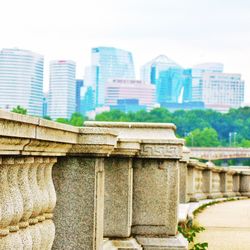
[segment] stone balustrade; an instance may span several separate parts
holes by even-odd
[[[179,202],[183,203],[210,198],[244,195],[250,197],[250,171],[233,169],[220,168],[189,159],[189,150],[183,146],[184,140],[175,138],[175,126],[171,124],[129,123],[86,122],[84,127],[79,128],[56,123],[38,118],[0,111],[0,250],[21,249],[61,249],[107,250],[130,249],[138,250],[143,249],[150,250],[187,249],[187,242],[177,231]]]
[[[187,171],[187,178],[182,180],[182,182],[186,182],[186,184],[180,183],[180,193],[187,193],[186,199],[180,199],[180,202],[183,203],[202,200],[205,199],[212,199],[225,197],[225,198],[237,196],[249,196],[249,185],[250,181],[249,174],[250,176],[250,171],[242,171],[239,169],[234,169],[218,167],[214,166],[210,163],[203,163],[192,159],[185,163],[184,167],[183,165],[184,170],[186,165],[186,170],[181,171]]]

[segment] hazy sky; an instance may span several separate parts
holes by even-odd
[[[138,78],[140,66],[160,54],[166,55],[184,67],[188,67],[203,62],[223,62],[225,67],[225,72],[240,73],[245,81],[246,91],[245,102],[250,103],[250,0],[1,0],[0,29],[0,48],[6,48],[15,47],[32,50],[45,56],[45,89],[48,89],[48,62],[53,59],[71,59],[77,62],[77,77],[82,78],[84,74],[84,67],[90,64],[90,48],[97,46],[112,46],[128,50],[133,53]]]

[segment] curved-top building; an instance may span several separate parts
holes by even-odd
[[[0,108],[7,110],[10,110],[19,105],[27,109],[28,114],[38,116],[42,116],[43,87],[43,67],[44,61],[43,56],[32,52],[27,50],[15,49],[17,48],[9,49],[4,48],[0,52]]]

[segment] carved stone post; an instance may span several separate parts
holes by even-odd
[[[71,249],[96,250],[102,249],[103,235],[104,198],[104,156],[107,156],[114,148],[117,138],[116,134],[112,134],[108,129],[93,129],[81,128],[79,136],[78,143],[71,148],[69,156],[59,158],[57,163],[54,168],[53,173],[53,177],[57,194],[57,204],[55,210],[55,214],[54,218],[56,227],[56,237],[53,245],[53,249]]]
[[[179,201],[179,169],[178,162],[182,155],[183,141],[176,138],[174,134],[175,126],[171,124],[130,123],[117,123],[87,122],[86,125],[96,127],[100,126],[116,128],[119,133],[119,138],[126,139],[136,139],[141,141],[140,146],[140,150],[138,154],[133,160],[133,200],[132,223],[132,236],[136,237],[137,241],[142,245],[143,249],[187,249],[187,243],[180,235],[176,235],[177,229],[177,213]]]
[[[240,185],[240,191],[243,197],[244,196],[250,197],[250,171],[243,171],[241,172]]]
[[[196,160],[190,160],[190,161],[188,164],[188,196],[190,201],[198,201],[206,198],[206,194],[204,192],[204,187],[205,183],[204,180],[203,171],[207,168],[206,165]]]
[[[240,189],[240,172],[238,171],[237,170],[233,176],[233,192],[234,192],[236,196],[241,196]]]
[[[222,171],[220,175],[221,179],[221,191],[223,195],[223,197],[231,197],[235,196],[235,193],[233,191],[233,177],[234,171],[232,170],[224,169],[224,171]]]

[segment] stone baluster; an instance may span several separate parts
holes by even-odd
[[[33,209],[33,199],[31,189],[30,187],[28,173],[30,168],[34,162],[34,157],[17,157],[15,160],[15,164],[19,164],[18,179],[18,183],[20,191],[22,196],[23,206],[23,214],[21,219],[19,223],[19,227],[20,229],[19,233],[21,237],[24,249],[27,250],[31,250],[32,248],[32,240],[31,233],[28,226],[29,226],[29,219],[32,213]]]
[[[14,211],[13,203],[10,194],[8,179],[8,168],[7,166],[2,164],[2,158],[0,158],[0,191],[1,189],[0,196],[0,237],[5,236],[9,234],[9,226],[12,220],[12,218]]]

